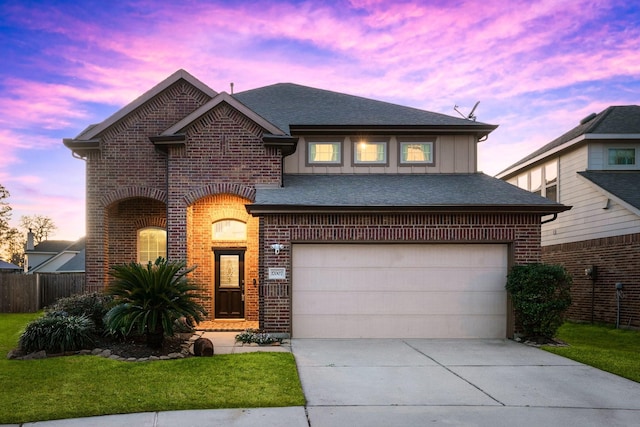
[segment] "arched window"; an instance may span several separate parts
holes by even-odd
[[[230,220],[228,219],[215,222],[212,225],[212,240],[217,241],[242,241],[246,240],[246,223],[236,220]]]
[[[138,230],[137,234],[138,262],[142,264],[147,264],[149,261],[153,263],[159,257],[166,258],[166,230],[156,227],[147,227]]]

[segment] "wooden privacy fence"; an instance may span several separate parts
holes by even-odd
[[[48,274],[44,273],[29,275],[12,273],[6,274],[2,273],[0,277],[0,313],[20,313],[35,312],[55,302],[60,298],[83,293],[85,292],[85,273]]]

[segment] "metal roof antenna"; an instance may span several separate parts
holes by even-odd
[[[478,100],[468,115],[463,114],[458,108],[460,107],[457,105],[454,106],[454,110],[462,117],[465,119],[469,120],[476,121],[476,117],[474,113],[480,102]]]
[[[474,114],[474,113],[480,102],[481,101],[477,101],[476,103],[469,114],[467,118],[475,122],[476,121],[476,117]]]

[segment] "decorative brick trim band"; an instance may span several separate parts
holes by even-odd
[[[255,188],[241,184],[225,183],[218,183],[214,184],[210,184],[199,188],[190,192],[184,196],[184,201],[187,207],[191,205],[200,199],[208,196],[220,194],[233,194],[242,197],[251,201],[255,201]]]
[[[543,253],[562,252],[586,249],[607,247],[613,245],[627,245],[636,243],[640,243],[640,233],[631,234],[594,239],[546,246],[543,247]]]
[[[167,195],[165,191],[158,189],[147,187],[139,187],[124,187],[107,194],[101,198],[100,202],[103,207],[107,207],[116,202],[133,198],[148,198],[156,200],[167,204]]]

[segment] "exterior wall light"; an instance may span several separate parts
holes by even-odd
[[[276,244],[272,244],[271,247],[274,251],[277,256],[279,254],[281,250],[283,250],[285,246],[283,244],[275,243]]]

